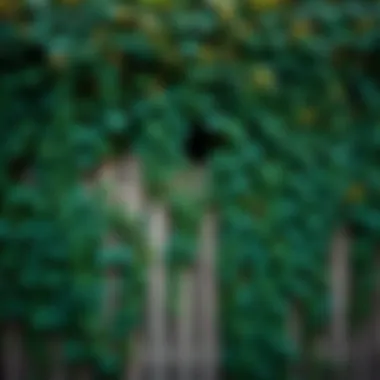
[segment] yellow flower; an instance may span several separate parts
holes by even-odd
[[[274,72],[267,66],[261,65],[263,66],[258,66],[253,69],[252,74],[252,79],[254,86],[258,87],[262,89],[273,89],[276,85],[276,76]]]

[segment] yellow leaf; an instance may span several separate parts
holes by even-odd
[[[237,0],[222,0],[224,1],[217,0],[209,0],[209,2],[211,6],[218,15],[224,20],[229,20],[233,18],[235,14]]]
[[[205,45],[200,47],[198,56],[202,61],[207,62],[211,62],[215,60],[216,56],[215,50],[211,47]]]
[[[61,0],[61,3],[68,6],[73,6],[77,5],[82,1],[80,0]]]
[[[260,11],[272,9],[278,7],[282,2],[282,0],[250,0],[251,7],[255,9],[256,10],[260,10]]]
[[[298,39],[304,39],[310,36],[313,32],[313,26],[311,21],[306,19],[302,19],[300,20],[295,20],[292,25],[291,28],[291,34],[293,38]]]
[[[66,67],[68,62],[68,57],[63,53],[54,53],[50,55],[49,60],[50,64],[56,69],[62,69]]]
[[[106,39],[107,35],[107,30],[103,28],[98,28],[93,31],[92,37],[95,44],[99,44],[103,43]]]
[[[20,2],[16,0],[15,1],[9,0],[0,0],[0,15],[8,16],[12,16],[16,13],[20,6]]]
[[[150,13],[145,13],[141,14],[139,22],[143,30],[148,34],[152,36],[157,36],[157,35],[161,36],[163,32],[163,26],[159,19],[154,13],[155,12],[148,12]]]
[[[330,93],[332,100],[342,100],[344,96],[344,90],[342,86],[338,83],[334,83],[330,88]]]
[[[114,20],[119,23],[127,23],[134,19],[134,15],[132,11],[129,7],[121,5],[119,5],[114,9],[113,14]]]
[[[258,66],[254,68],[253,67],[252,76],[252,80],[254,85],[262,89],[273,89],[276,85],[277,80],[276,77],[275,73],[267,66],[262,65],[264,66]]]
[[[147,6],[152,6],[162,8],[170,8],[173,4],[174,3],[173,0],[139,0],[140,4]]]
[[[363,185],[359,183],[356,183],[351,186],[348,190],[346,196],[346,200],[350,203],[360,203],[364,200],[365,196],[365,189]]]
[[[366,32],[373,28],[375,26],[375,22],[372,18],[368,18],[361,18],[357,20],[356,24],[356,28],[360,33]]]
[[[298,114],[297,117],[298,121],[300,124],[309,125],[313,124],[316,118],[316,112],[314,108],[310,107],[304,107],[300,109]]]
[[[226,20],[225,21],[233,19],[235,14],[235,9],[232,7],[228,5],[221,3],[224,4],[214,8],[217,14],[218,12],[218,14],[222,20]]]
[[[253,30],[253,25],[252,25],[241,20],[236,19],[234,23],[232,32],[233,32],[233,35],[239,39],[243,40],[245,39],[252,34]]]

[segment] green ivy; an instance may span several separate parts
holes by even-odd
[[[315,372],[322,366],[309,349],[329,321],[327,256],[333,230],[346,225],[354,232],[351,256],[354,281],[351,308],[352,323],[354,327],[371,312],[371,296],[376,278],[376,248],[380,227],[378,163],[379,111],[378,39],[380,10],[378,1],[307,1],[255,0],[212,2],[158,0],[132,1],[54,1],[47,7],[20,2],[20,7],[1,5],[0,48],[0,107],[3,126],[0,132],[0,284],[2,321],[18,320],[30,337],[29,343],[43,374],[46,349],[35,334],[65,336],[66,356],[75,363],[92,362],[101,377],[118,375],[128,335],[141,319],[148,252],[144,244],[143,225],[110,207],[102,196],[82,185],[101,165],[129,149],[139,155],[150,194],[169,201],[174,228],[167,254],[170,271],[174,278],[194,260],[201,217],[206,207],[214,206],[219,214],[218,265],[223,370],[230,379],[286,379],[290,365],[301,358],[301,349],[295,346],[286,326],[292,309],[298,309],[303,321],[307,360],[315,365]],[[171,180],[188,166],[187,145],[198,129],[210,140],[206,148],[213,151],[203,160],[212,175],[210,192],[203,200],[170,191]],[[102,277],[107,270],[121,277],[125,301],[110,330],[104,331],[98,319],[101,303]],[[106,249],[102,237],[111,235],[117,243]]]

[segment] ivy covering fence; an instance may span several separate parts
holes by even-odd
[[[373,311],[373,298],[377,277],[376,257],[380,228],[380,70],[380,1],[212,0],[117,0],[7,1],[0,1],[0,275],[1,321],[4,329],[21,328],[33,362],[32,379],[44,379],[49,370],[49,341],[62,342],[65,357],[74,366],[90,365],[97,378],[119,379],[130,348],[127,343],[143,314],[146,267],[149,256],[139,219],[133,220],[109,204],[102,187],[88,185],[101,169],[127,151],[136,154],[143,163],[144,177],[151,195],[166,200],[172,206],[175,229],[166,257],[173,273],[191,264],[196,250],[199,216],[205,207],[212,207],[219,214],[220,230],[218,255],[219,307],[222,373],[226,379],[284,380],[295,374],[288,369],[300,359],[308,361],[312,375],[303,378],[325,378],[320,373],[332,364],[318,359],[311,348],[316,338],[325,332],[330,316],[327,261],[332,237],[341,227],[352,236],[351,259],[353,280],[350,295],[350,327],[354,332]],[[175,175],[190,166],[202,164],[212,175],[212,189],[202,201],[169,193],[168,184]],[[102,281],[105,271],[123,275],[125,302],[111,327],[105,326],[100,317],[103,303]],[[293,309],[302,317],[302,349],[296,349],[287,324]]]

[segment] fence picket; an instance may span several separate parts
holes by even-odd
[[[49,348],[51,361],[51,369],[50,380],[64,380],[68,379],[67,368],[64,358],[63,347],[62,341],[60,339],[56,339],[51,341]]]
[[[117,189],[117,197],[122,206],[126,206],[128,213],[134,217],[136,217],[143,211],[144,201],[144,191],[140,164],[137,158],[131,155],[128,155],[120,160],[116,165],[115,169]]]
[[[178,366],[177,370],[178,376],[178,380],[192,380],[192,370],[194,366],[193,358],[194,360],[193,334],[193,326],[194,320],[193,318],[194,314],[192,309],[194,305],[193,291],[194,285],[194,275],[191,270],[190,270],[182,274],[180,281],[180,311],[178,321]]]
[[[349,277],[350,270],[349,265],[349,241],[348,234],[343,230],[339,230],[334,237],[331,252],[330,271],[331,269],[331,286],[332,308],[332,315],[330,328],[331,346],[330,357],[337,366],[341,367],[347,364],[348,358],[349,337],[348,330],[348,310],[350,278]]]
[[[200,335],[201,339],[200,344],[201,375],[203,380],[215,380],[217,375],[217,349],[218,345],[217,336],[217,303],[216,280],[215,267],[216,255],[215,257],[217,228],[215,215],[209,212],[204,217],[202,222],[200,247],[199,256],[199,281],[201,285],[201,290],[199,294],[200,321]]]
[[[166,272],[164,256],[168,233],[168,214],[164,205],[158,204],[152,204],[150,208],[150,213],[149,234],[152,251],[151,265],[149,278],[148,301],[148,340],[150,348],[148,356],[148,366],[152,368],[152,373],[151,378],[154,380],[166,380],[167,349],[166,344]]]
[[[23,380],[25,375],[24,373],[25,365],[25,354],[23,345],[22,330],[17,326],[12,324],[8,324],[3,331],[2,344],[2,354],[3,380]]]

